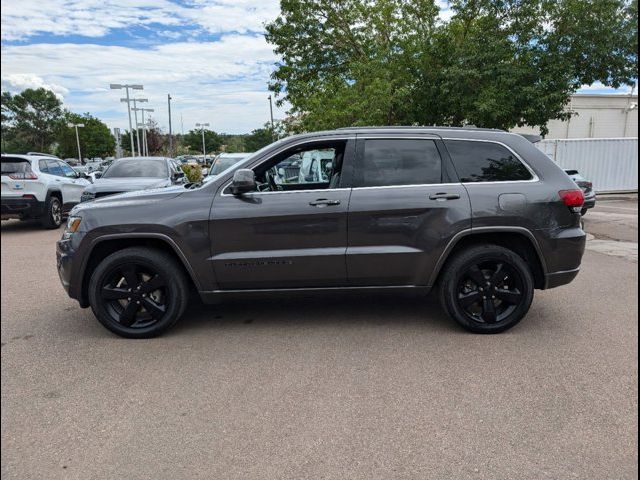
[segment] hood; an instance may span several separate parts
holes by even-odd
[[[158,188],[151,188],[116,194],[107,196],[90,201],[83,202],[74,206],[70,214],[77,214],[83,210],[113,207],[132,206],[152,203],[176,197],[186,191],[184,185],[174,185],[174,186]]]
[[[129,177],[118,177],[116,178],[100,178],[94,181],[91,185],[86,188],[86,191],[95,193],[98,192],[127,192],[158,187],[162,187],[171,185],[170,179],[166,178]]]

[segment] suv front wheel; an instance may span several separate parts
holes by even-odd
[[[511,250],[495,245],[480,245],[463,250],[448,262],[442,274],[440,285],[440,300],[445,311],[464,328],[476,333],[499,333],[516,325],[529,310],[533,297],[534,285],[532,273],[523,259]]]
[[[103,326],[120,336],[130,338],[149,338],[159,335],[176,323],[186,307],[188,298],[188,285],[183,268],[169,255],[153,248],[133,247],[121,250],[108,256],[97,266],[90,279],[88,290],[89,302],[94,313]]]

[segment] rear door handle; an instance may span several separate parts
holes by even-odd
[[[339,205],[341,203],[340,200],[318,199],[317,200],[310,202],[309,203],[310,206],[322,207]]]
[[[438,192],[440,193],[433,194],[429,196],[429,199],[434,200],[447,200],[458,199],[460,198],[460,194],[454,193],[450,193]]]

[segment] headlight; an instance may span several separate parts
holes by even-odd
[[[63,234],[63,239],[67,239],[71,237],[71,235],[77,231],[81,223],[82,218],[78,216],[69,216],[65,230]]]

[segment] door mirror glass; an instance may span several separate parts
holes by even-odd
[[[233,180],[231,184],[231,191],[233,195],[240,195],[252,191],[256,190],[256,183],[254,171],[250,169],[239,169],[234,172]]]

